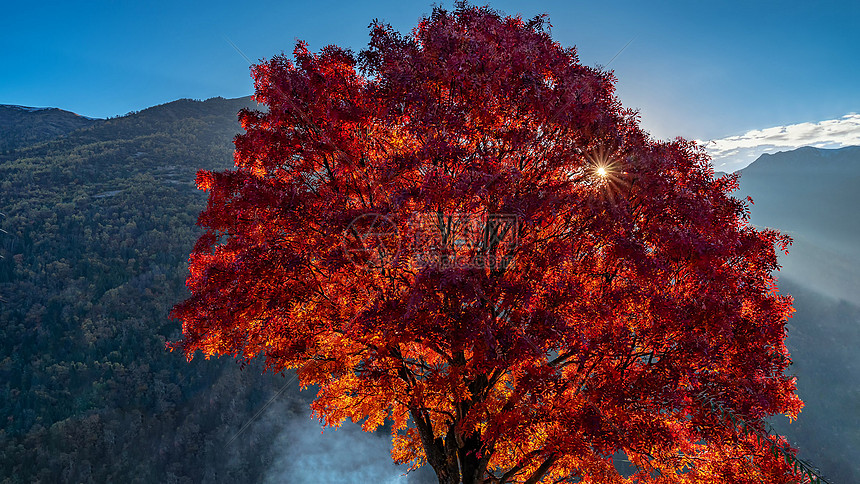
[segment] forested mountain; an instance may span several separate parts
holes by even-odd
[[[0,227],[9,234],[0,233],[0,377],[0,482],[252,482],[261,480],[272,459],[272,442],[279,429],[271,420],[259,419],[234,441],[229,441],[286,381],[253,367],[241,371],[231,359],[186,362],[182,355],[165,351],[165,341],[178,339],[180,326],[166,317],[171,306],[185,297],[186,259],[199,232],[194,221],[205,203],[205,195],[193,186],[196,169],[222,169],[232,165],[232,138],[239,130],[236,114],[250,99],[213,99],[204,102],[181,100],[124,117],[96,122],[56,139],[20,148],[0,156]],[[282,415],[299,412],[306,418],[308,406],[278,399]],[[2,132],[3,139],[14,145],[16,132]],[[287,397],[299,394],[293,387]]]
[[[96,124],[101,121],[81,116],[71,112],[55,108],[36,108],[14,105],[0,105],[0,153],[6,152],[36,143],[56,138],[82,128]]]
[[[801,448],[800,457],[810,459],[837,483],[860,482],[860,357],[855,349],[860,346],[860,219],[856,211],[860,203],[860,146],[834,150],[808,148],[762,156],[741,172],[741,186],[736,196],[751,196],[754,201],[751,220],[754,225],[777,228],[793,237],[794,242],[787,255],[780,256],[779,288],[794,297],[797,312],[789,322],[788,344],[794,364],[791,368],[798,377],[799,393],[806,405],[796,423],[778,422],[777,428]]]
[[[172,305],[185,298],[186,258],[200,232],[194,223],[206,199],[192,184],[197,169],[223,169],[232,165],[232,137],[239,131],[236,112],[252,103],[250,98],[201,101],[181,100],[109,120],[89,120],[69,113],[70,124],[47,122],[52,128],[0,132],[0,217],[0,276],[0,482],[275,482],[296,471],[283,449],[291,431],[307,433],[308,406],[293,383],[277,398],[275,411],[253,418],[290,379],[261,372],[259,367],[240,369],[231,359],[185,361],[181,354],[165,351],[165,342],[179,338],[179,324],[166,318]],[[744,171],[739,196],[753,195],[753,223],[787,229],[798,241],[784,262],[781,288],[795,296],[797,312],[790,324],[789,340],[806,408],[797,423],[777,425],[835,483],[860,482],[858,417],[860,361],[853,350],[860,341],[860,308],[856,299],[860,269],[851,241],[858,235],[854,185],[860,166],[858,151],[801,150],[793,153],[765,156]],[[17,109],[26,117],[58,113]],[[317,442],[303,437],[293,442]],[[305,473],[320,476],[313,468]]]

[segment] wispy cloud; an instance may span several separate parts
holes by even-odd
[[[852,113],[841,118],[813,123],[809,122],[749,131],[742,135],[707,141],[700,141],[711,155],[714,168],[718,171],[731,172],[744,168],[762,154],[788,150],[806,146],[825,148],[837,148],[845,146],[860,145],[860,114]]]

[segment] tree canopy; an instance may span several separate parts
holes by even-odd
[[[268,111],[243,110],[239,116],[246,133],[236,137],[234,170],[198,173],[198,187],[209,191],[208,206],[197,222],[206,230],[190,255],[189,296],[172,314],[183,321],[183,340],[174,344],[190,358],[199,350],[206,355],[262,356],[272,371],[296,370],[302,383],[320,388],[312,410],[332,426],[351,418],[369,430],[390,424],[397,463],[430,464],[442,483],[507,482],[798,482],[799,476],[783,456],[793,452],[785,441],[762,433],[765,417],[782,413],[795,417],[802,406],[786,368],[785,323],[792,310],[790,297],[778,293],[772,274],[789,239],[772,230],[758,230],[748,223],[748,203],[730,197],[738,181],[734,175],[715,179],[706,153],[691,141],[654,141],[639,126],[637,113],[623,108],[615,96],[612,73],[580,65],[575,50],[552,41],[544,16],[528,21],[460,3],[452,12],[437,8],[407,36],[374,21],[369,48],[357,54],[331,45],[314,54],[298,42],[293,57],[277,56],[253,67],[257,99]]]

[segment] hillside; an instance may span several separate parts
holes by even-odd
[[[781,421],[777,428],[801,448],[801,455],[819,465],[834,482],[860,482],[860,360],[855,351],[860,344],[860,238],[860,217],[856,212],[860,197],[856,188],[860,178],[860,146],[834,150],[807,148],[763,156],[741,171],[741,184],[736,196],[751,196],[754,201],[751,220],[754,225],[777,228],[793,237],[794,242],[788,253],[779,258],[783,267],[778,275],[780,288],[794,297],[797,312],[789,323],[788,345],[794,362],[792,370],[798,377],[799,393],[806,405],[797,422],[791,425]]]
[[[741,190],[750,193],[755,201],[752,221],[756,224],[770,224],[789,232],[801,233],[806,239],[827,249],[860,258],[860,246],[856,242],[860,236],[860,218],[853,214],[860,199],[860,147],[849,147],[833,150],[806,147],[791,151],[772,154],[765,154],[741,172]]]
[[[23,106],[0,104],[0,153],[8,152],[26,146],[60,137],[76,130],[97,124],[102,121],[84,117],[71,112],[55,108],[35,108]]]
[[[835,298],[860,304],[860,231],[860,218],[855,214],[860,202],[860,192],[856,189],[860,181],[860,147],[848,147],[835,150],[808,148],[764,155],[742,171],[739,194],[752,197],[755,203],[752,212],[751,222],[756,225],[774,227],[792,236],[795,240],[789,255],[781,258],[784,276],[803,282],[809,287]]]
[[[56,139],[24,147],[0,157],[0,225],[9,235],[0,233],[0,342],[0,406],[5,417],[0,424],[0,482],[251,482],[260,480],[272,457],[272,437],[280,429],[272,419],[256,420],[235,443],[226,444],[284,383],[282,376],[262,375],[259,367],[240,370],[231,359],[187,362],[181,355],[165,351],[165,342],[179,337],[179,325],[166,317],[171,306],[185,297],[186,258],[199,232],[194,222],[206,199],[192,183],[197,169],[222,169],[232,165],[232,138],[239,130],[235,114],[251,100],[215,98],[204,102],[182,100],[151,108],[136,114],[95,123]],[[295,388],[277,402],[283,416],[309,413],[305,404],[292,404]]]

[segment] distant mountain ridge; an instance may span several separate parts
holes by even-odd
[[[740,171],[747,174],[761,174],[778,172],[784,174],[811,174],[818,175],[831,174],[860,173],[860,146],[849,146],[836,149],[827,149],[811,147],[803,147],[792,150],[770,154],[766,153],[761,155],[756,161]]]
[[[76,130],[96,124],[103,120],[82,116],[75,113],[56,108],[39,108],[16,105],[8,105],[0,104],[0,152],[6,152],[39,142],[51,140]]]
[[[5,108],[9,108],[16,109],[27,112],[32,112],[49,111],[56,110],[66,112],[70,112],[56,107],[33,107],[20,105],[6,104],[0,104],[0,107]],[[97,120],[101,118],[94,118],[81,115],[75,113],[71,113],[80,117],[92,120]]]
[[[161,129],[171,129],[168,124],[182,119],[224,115],[231,112],[233,116],[242,108],[264,109],[252,100],[250,95],[238,98],[228,99],[220,97],[211,98],[204,101],[188,99],[182,99],[150,107],[121,117],[105,119],[91,118],[58,108],[47,108],[0,104],[0,161],[5,153],[7,159],[11,151],[20,150],[42,143],[65,137],[70,137],[71,144],[95,140],[104,141],[103,136],[114,138],[133,134],[140,135],[142,130],[149,132],[156,132]],[[92,132],[78,132],[87,128],[95,128]],[[121,131],[107,134],[117,129]]]

